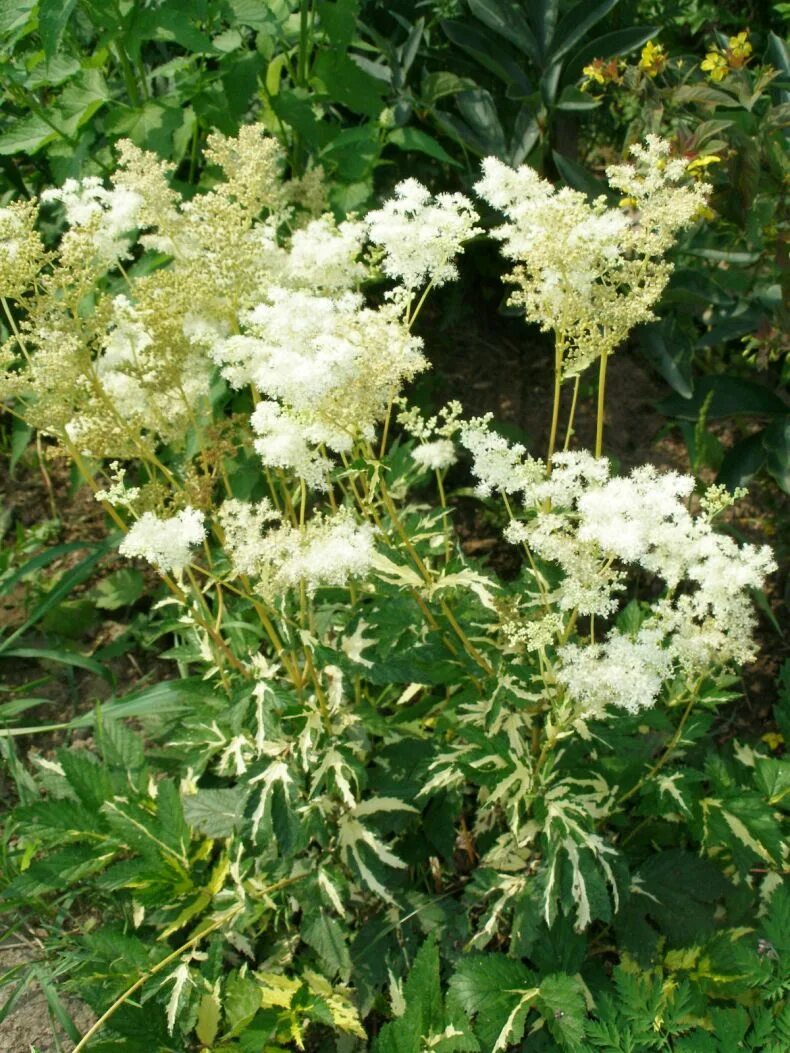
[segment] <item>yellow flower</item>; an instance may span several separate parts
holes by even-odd
[[[708,72],[711,80],[718,83],[722,81],[728,74],[730,68],[725,56],[718,51],[714,50],[707,53],[700,66],[702,70]]]
[[[654,77],[663,71],[667,64],[668,60],[668,56],[663,46],[659,44],[655,44],[651,41],[648,41],[642,50],[638,64],[638,68],[645,72],[649,77]]]
[[[593,63],[588,65],[583,68],[583,72],[589,81],[593,81],[599,84],[605,84],[605,78],[602,71],[602,64],[601,60],[595,60]]]
[[[761,741],[767,744],[772,751],[777,750],[785,741],[783,736],[781,733],[773,732],[768,732],[761,737]]]
[[[690,172],[697,172],[702,169],[706,168],[712,164],[721,163],[721,158],[717,155],[702,155],[695,158],[688,164],[687,169]]]
[[[730,67],[735,69],[742,68],[748,61],[753,49],[748,39],[748,31],[743,31],[729,39],[729,44],[727,56]]]
[[[583,72],[587,79],[586,84],[582,86],[583,90],[593,82],[602,85],[609,83],[620,82],[620,60],[614,57],[608,61],[600,58],[596,58],[589,64],[583,68]]]

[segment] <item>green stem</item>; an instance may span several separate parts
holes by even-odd
[[[574,384],[572,400],[566,434],[563,448],[564,452],[568,450],[573,432],[573,427],[580,385],[580,374],[577,374],[574,380]]]
[[[564,354],[564,336],[557,334],[555,338],[555,360],[554,383],[554,393],[551,425],[547,456],[547,471],[551,472],[551,462],[555,447],[558,426],[561,395],[562,373],[562,366]]]
[[[673,736],[662,755],[646,774],[640,778],[632,788],[618,798],[617,805],[621,805],[633,796],[666,765],[680,741],[684,728],[691,713],[696,697],[696,687],[691,695]]]
[[[604,423],[605,402],[606,375],[608,359],[608,353],[604,351],[600,356],[596,428],[595,455],[598,459],[602,456]]]

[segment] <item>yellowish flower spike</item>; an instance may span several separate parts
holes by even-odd
[[[654,78],[664,70],[668,62],[668,55],[665,49],[662,45],[648,41],[642,50],[638,64],[638,68],[647,74],[649,77]]]

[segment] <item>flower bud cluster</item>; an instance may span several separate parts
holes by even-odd
[[[510,303],[524,309],[527,318],[558,335],[564,359],[563,376],[575,376],[600,356],[614,352],[635,326],[653,318],[653,308],[668,282],[672,266],[663,258],[680,230],[694,223],[705,203],[710,187],[686,179],[686,161],[669,158],[669,143],[651,134],[644,145],[636,144],[630,149],[636,162],[609,167],[606,172],[611,186],[622,192],[633,209],[610,208],[604,195],[591,202],[584,194],[568,187],[557,189],[525,164],[515,171],[493,157],[483,161],[483,177],[475,189],[486,201],[506,215],[507,222],[492,232],[503,244],[503,254],[518,264],[508,278],[516,287]]]

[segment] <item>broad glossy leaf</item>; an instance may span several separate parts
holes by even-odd
[[[431,136],[419,129],[412,126],[408,126],[401,128],[396,128],[387,136],[387,141],[405,151],[417,151],[432,157],[441,162],[457,167],[461,167],[458,161],[451,157],[443,147]]]
[[[498,117],[495,103],[490,93],[482,88],[474,91],[462,92],[457,97],[459,110],[483,148],[484,153],[501,157],[505,153],[506,147],[504,133]]]
[[[736,443],[726,452],[723,458],[716,477],[716,482],[725,486],[731,491],[748,484],[764,466],[766,458],[766,453],[763,443],[763,432],[760,431]]]
[[[561,20],[552,38],[549,56],[551,62],[555,62],[570,51],[583,37],[588,31],[605,17],[617,4],[620,0],[604,0],[596,4],[592,4],[587,0],[580,0]]]
[[[658,26],[640,25],[604,34],[585,44],[566,62],[563,73],[563,82],[572,83],[582,76],[583,68],[595,58],[607,59],[625,55],[642,46],[659,32]]]
[[[777,483],[786,493],[790,492],[790,418],[786,417],[770,424],[763,432],[763,443],[766,453],[765,467]]]
[[[556,151],[552,151],[553,160],[561,177],[569,186],[586,194],[592,199],[602,195],[611,196],[611,192],[607,185],[591,174],[588,169],[564,156]]]
[[[541,127],[532,107],[526,104],[520,109],[515,122],[513,134],[508,155],[508,163],[513,166],[521,165],[529,155],[531,151],[541,137]]]
[[[643,355],[680,397],[688,399],[692,396],[694,388],[692,368],[693,349],[689,337],[675,326],[671,319],[664,319],[660,321],[643,327],[638,331],[639,345]]]
[[[541,50],[538,42],[524,14],[524,6],[514,0],[469,0],[469,7],[472,13],[485,24],[517,47],[536,65],[540,64]]]
[[[533,86],[526,74],[521,63],[509,55],[496,36],[465,22],[446,20],[441,25],[450,40],[477,60],[480,64],[493,73],[506,84],[516,86],[525,96],[533,92]]]
[[[675,394],[657,404],[659,410],[664,416],[692,420],[698,419],[701,408],[711,394],[707,407],[707,419],[713,419],[738,415],[749,416],[782,417],[788,412],[784,401],[775,393],[766,387],[744,378],[727,375],[700,378],[696,383],[694,393],[688,400]]]

